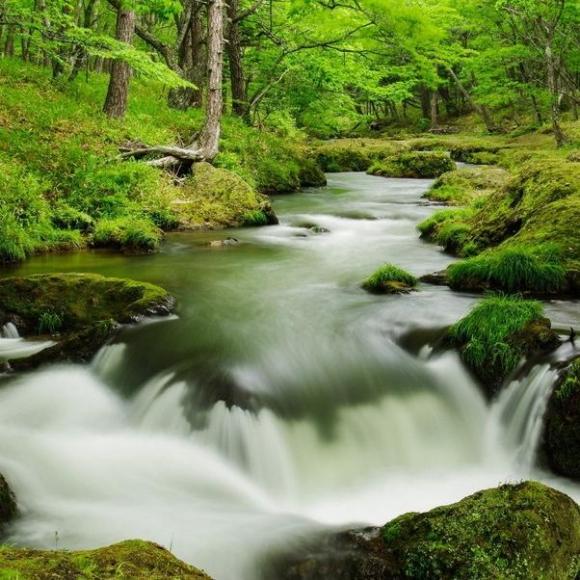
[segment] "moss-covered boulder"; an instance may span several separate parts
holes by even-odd
[[[326,176],[318,164],[314,159],[306,158],[301,162],[299,174],[300,184],[303,187],[321,187],[327,184]]]
[[[549,464],[554,471],[567,477],[580,480],[580,357],[567,368],[561,377],[551,395],[545,418],[544,448]]]
[[[286,580],[321,580],[327,578],[338,580],[431,579],[502,579],[525,580],[539,578],[574,580],[580,572],[580,509],[574,501],[564,494],[537,482],[527,482],[514,485],[506,485],[478,492],[452,505],[437,508],[427,513],[409,513],[394,520],[382,527],[351,531],[324,537],[278,566],[280,573],[276,577]]]
[[[337,139],[323,142],[315,146],[313,154],[317,165],[326,172],[366,171],[374,161],[381,159],[400,150],[404,145],[390,141],[375,139]]]
[[[551,322],[543,316],[543,308],[541,303],[516,297],[492,296],[481,301],[463,318],[449,329],[447,343],[459,349],[462,359],[483,383],[489,396],[495,394],[505,379],[517,366],[523,358],[554,350],[560,343],[558,336],[551,328]]]
[[[418,282],[417,278],[404,270],[392,264],[384,264],[363,282],[362,287],[369,292],[379,294],[403,294],[408,293],[414,290]]]
[[[87,578],[95,579],[124,578],[163,580],[170,578],[188,580],[212,580],[204,572],[179,560],[164,548],[154,543],[138,540],[130,540],[106,547],[92,550],[72,551],[60,551],[37,550],[0,546],[0,577],[5,578],[33,579],[37,580]]]
[[[94,274],[67,273],[63,274],[43,274],[24,277],[13,277],[0,280],[0,324],[14,323],[22,336],[29,337],[50,335],[59,340],[57,344],[29,358],[12,361],[12,365],[18,368],[26,368],[54,360],[87,361],[111,337],[117,332],[120,324],[136,322],[145,316],[169,314],[173,309],[176,301],[167,291],[155,285],[126,279],[110,278]]]
[[[266,196],[256,192],[246,181],[236,174],[228,170],[214,167],[207,163],[198,163],[193,166],[193,172],[180,190],[180,197],[174,202],[173,207],[178,216],[181,227],[187,229],[210,229],[248,225],[263,225],[279,223]]]
[[[369,174],[387,177],[414,178],[436,178],[447,172],[451,171],[455,168],[455,164],[446,152],[438,151],[405,151],[400,153],[394,154],[372,164],[367,171]]]
[[[0,473],[0,528],[13,519],[17,512],[17,508],[15,496],[4,477]]]
[[[478,198],[483,197],[504,186],[509,175],[505,169],[494,167],[477,167],[473,168],[462,168],[445,173],[438,178],[424,197],[430,200],[452,205],[465,205]]]

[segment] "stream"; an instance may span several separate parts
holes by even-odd
[[[41,256],[28,261],[10,274],[83,271],[150,281],[166,288],[178,298],[178,315],[127,328],[116,342],[102,349],[90,366],[59,365],[18,376],[0,379],[0,469],[17,493],[22,517],[10,528],[8,541],[19,545],[73,549],[99,546],[134,537],[156,541],[219,580],[259,579],[264,559],[279,546],[291,548],[325,527],[383,523],[404,512],[427,510],[503,482],[538,478],[580,500],[580,486],[536,468],[536,450],[541,432],[542,416],[555,374],[547,364],[537,365],[524,379],[511,383],[489,404],[453,352],[433,357],[421,339],[462,317],[478,297],[423,284],[418,292],[404,296],[373,296],[360,289],[360,282],[384,262],[393,262],[418,276],[444,268],[454,259],[419,239],[415,225],[437,208],[420,200],[432,181],[380,178],[358,173],[330,174],[328,187],[275,198],[278,226],[222,232],[169,234],[159,254],[137,257],[97,252]],[[580,326],[578,303],[554,302],[545,308],[557,328]],[[13,333],[0,341],[0,353],[16,348],[19,339]],[[238,245],[211,247],[209,241],[237,237]],[[411,341],[417,348],[402,348]]]

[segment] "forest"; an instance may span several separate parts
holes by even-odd
[[[210,578],[232,580],[526,579],[577,579],[580,575],[580,236],[580,3],[576,0],[0,0],[0,579]]]

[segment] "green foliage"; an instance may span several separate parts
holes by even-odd
[[[558,400],[563,401],[570,399],[577,394],[580,393],[580,359],[576,359],[570,366],[565,375],[564,379],[561,384],[555,392],[555,395]]]
[[[392,264],[385,264],[376,271],[363,282],[362,287],[370,292],[377,293],[399,293],[407,291],[415,287],[418,281],[415,277],[404,270]]]
[[[466,363],[481,376],[487,376],[491,371],[502,377],[514,370],[524,353],[523,347],[518,341],[514,340],[514,336],[524,331],[528,325],[542,317],[543,309],[541,303],[515,297],[497,296],[490,296],[478,303],[470,313],[450,328],[449,336],[453,343],[461,347],[461,354]]]
[[[547,293],[561,290],[565,284],[566,272],[561,263],[559,252],[553,247],[532,246],[528,247],[518,246],[510,246],[489,250],[478,256],[451,265],[448,269],[448,277],[450,285],[454,288],[489,288],[511,292],[526,292]]]
[[[434,178],[454,169],[455,165],[449,156],[445,152],[431,151],[409,151],[392,155],[382,160],[377,161],[372,164],[368,170],[369,174],[389,177],[426,178]]]

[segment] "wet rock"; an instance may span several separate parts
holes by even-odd
[[[440,271],[424,275],[418,279],[422,282],[428,284],[440,286],[445,286],[448,284],[447,273],[444,269],[443,271]]]
[[[214,240],[210,242],[209,241],[209,246],[212,247],[221,247],[234,246],[239,245],[240,241],[236,238],[231,237],[221,240]]]
[[[284,580],[376,580],[411,578],[575,578],[579,568],[577,556],[580,551],[580,507],[566,495],[537,482],[526,482],[480,491],[452,505],[437,508],[427,513],[410,513],[397,518],[381,528],[369,528],[328,534],[315,540],[297,554],[281,556],[273,563],[274,577]]]
[[[69,551],[34,550],[4,546],[0,546],[0,570],[10,570],[11,577],[26,578],[39,580],[84,578],[88,577],[97,579],[114,578],[128,578],[158,580],[169,578],[184,580],[212,580],[204,572],[179,560],[163,547],[153,543],[140,540],[129,540],[106,547],[92,550]]]
[[[303,187],[321,187],[327,184],[326,176],[314,159],[304,159],[301,163],[299,174],[300,184]]]
[[[50,274],[0,279],[0,326],[9,322],[14,323],[23,337],[30,338],[49,335],[59,343],[31,357],[12,361],[11,366],[16,369],[29,369],[44,363],[66,360],[76,362],[89,360],[103,344],[117,333],[121,324],[137,322],[146,316],[169,314],[174,309],[175,300],[166,290],[154,285],[125,279],[109,278],[94,274]]]
[[[550,467],[557,473],[580,481],[580,358],[576,358],[562,374],[550,397],[545,418],[544,449]]]
[[[17,512],[17,505],[15,496],[4,477],[0,473],[0,528],[14,518]]]
[[[310,230],[313,233],[320,234],[324,233],[328,233],[331,231],[326,228],[315,223],[307,222],[303,222],[299,224],[298,224],[297,228],[298,227]]]

